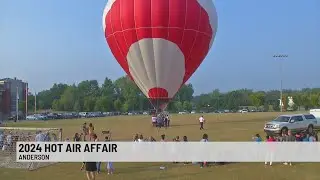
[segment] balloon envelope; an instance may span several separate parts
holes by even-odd
[[[106,40],[113,54],[123,69],[149,99],[155,108],[165,109],[167,104],[171,100],[181,87],[191,76],[196,70],[202,62],[210,49],[217,31],[217,14],[212,0],[109,0],[105,8],[103,15],[103,26]]]

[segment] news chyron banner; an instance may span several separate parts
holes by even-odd
[[[314,142],[236,142],[18,142],[16,148],[17,156],[16,161],[21,162],[204,162],[263,162],[267,161],[280,162],[320,162],[320,143]]]

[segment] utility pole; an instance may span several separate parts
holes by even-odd
[[[284,105],[283,96],[283,84],[282,69],[282,60],[288,57],[288,55],[284,54],[276,54],[278,55],[273,55],[273,58],[281,60],[280,61],[280,111],[283,112]]]
[[[25,94],[26,92],[25,99],[25,119],[28,114],[28,84],[26,81],[26,85]]]
[[[16,90],[16,121],[20,120],[19,119],[19,92],[18,91],[19,89],[17,85]]]
[[[34,108],[34,112],[36,115],[37,109],[37,93],[35,91],[35,97]]]

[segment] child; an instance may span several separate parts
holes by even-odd
[[[112,162],[108,162],[107,164],[107,168],[108,174],[113,174],[114,171],[113,164]]]
[[[114,171],[113,164],[112,162],[107,162],[107,169],[108,175],[111,174],[113,174]],[[105,142],[110,142],[111,141],[107,135],[105,138]]]
[[[253,138],[254,141],[257,142],[262,142],[262,139],[259,134],[256,134]]]

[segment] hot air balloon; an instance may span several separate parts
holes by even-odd
[[[111,51],[120,65],[128,75],[136,84],[149,100],[156,109],[164,110],[169,102],[175,95],[183,84],[189,79],[203,61],[212,45],[217,31],[217,15],[215,7],[212,0],[109,0],[104,10],[103,17],[103,27],[106,39]]]

